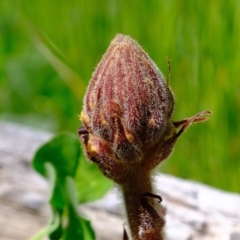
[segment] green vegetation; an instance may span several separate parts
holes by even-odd
[[[80,125],[77,115],[81,112],[83,96],[92,72],[112,39],[116,33],[128,34],[139,42],[157,64],[164,74],[167,75],[167,66],[166,55],[171,59],[171,85],[175,95],[176,104],[173,118],[177,120],[190,116],[201,110],[211,110],[213,114],[207,123],[195,126],[189,131],[183,135],[176,145],[174,154],[163,164],[161,171],[182,177],[197,180],[227,190],[239,192],[240,154],[240,66],[240,1],[228,0],[217,1],[185,0],[165,0],[119,1],[113,0],[93,1],[79,0],[59,1],[35,0],[31,1],[21,0],[17,1],[0,0],[0,119],[19,122],[54,132],[67,130],[77,134],[76,130]]]
[[[78,137],[67,133],[64,133],[57,135],[51,140],[39,148],[34,157],[33,162],[33,167],[43,176],[49,180],[50,189],[49,204],[51,205],[52,215],[49,224],[32,237],[31,240],[39,240],[46,236],[53,240],[56,239],[68,240],[77,239],[94,240],[95,236],[94,232],[89,221],[85,219],[79,212],[77,208],[78,202],[82,202],[77,193],[83,193],[85,189],[89,188],[88,184],[90,184],[91,180],[79,189],[75,188],[75,180],[79,163],[82,153],[80,150]],[[88,197],[88,202],[94,198]],[[93,189],[97,192],[99,190]]]

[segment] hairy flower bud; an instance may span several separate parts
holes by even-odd
[[[113,41],[97,67],[93,75],[84,100],[84,108],[81,115],[81,119],[89,133],[101,140],[111,148],[115,158],[124,161],[133,162],[137,161],[142,162],[149,154],[150,149],[160,142],[169,130],[169,128],[174,130],[173,125],[169,121],[173,108],[173,97],[169,88],[166,84],[161,73],[155,64],[139,45],[136,41],[127,36],[121,35],[117,35]]]
[[[176,140],[178,135],[175,124],[171,119],[174,103],[173,95],[161,72],[145,51],[141,48],[137,42],[128,36],[118,34],[111,43],[108,49],[93,74],[84,99],[84,106],[80,118],[84,124],[85,132],[82,136],[84,140],[85,149],[88,156],[91,160],[97,163],[104,174],[118,182],[126,171],[125,164],[131,165],[137,162],[146,169],[151,170],[169,155]],[[183,126],[186,121],[185,119],[179,126]],[[118,176],[113,172],[117,171]]]

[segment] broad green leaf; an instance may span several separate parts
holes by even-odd
[[[81,151],[80,150],[79,141],[77,137],[67,133],[63,133],[58,135],[41,147],[37,152],[33,160],[33,165],[37,171],[49,180],[50,188],[50,194],[49,203],[51,204],[52,212],[52,218],[49,224],[32,238],[32,240],[39,240],[44,236],[48,235],[51,240],[60,239],[66,240],[77,239],[94,240],[95,236],[89,221],[83,218],[78,211],[77,207],[78,201],[76,189],[74,182],[75,173],[78,166]]]
[[[78,201],[75,189],[75,185],[73,179],[69,177],[67,179],[66,177],[66,182],[65,187],[66,185],[67,196],[69,197],[68,201],[68,205],[67,209],[68,213],[68,223],[66,228],[64,232],[64,236],[63,239],[65,240],[80,239],[89,240],[93,240],[95,239],[95,235],[89,221],[85,219],[78,212],[77,205],[77,201]]]
[[[61,133],[56,136],[50,141],[43,145],[37,152],[33,160],[33,165],[36,170],[41,174],[46,177],[46,173],[45,164],[46,162],[50,162],[56,170],[57,176],[59,178],[62,180],[67,176],[70,176],[74,177],[78,164],[80,154],[80,150],[79,141],[77,137],[72,134],[68,133]]]
[[[111,181],[104,176],[103,175],[95,164],[91,163],[82,157],[79,164],[76,174],[76,184],[79,194],[79,202],[82,202],[93,201],[100,198],[101,197],[110,189],[112,185]]]
[[[81,219],[75,210],[73,205],[69,204],[67,209],[68,211],[68,224],[64,232],[63,240],[81,239],[85,239],[83,231],[82,222],[81,224]]]
[[[64,204],[64,183],[66,176],[74,177],[78,165],[80,153],[80,149],[79,142],[78,138],[71,134],[67,133],[61,133],[45,144],[38,150],[33,160],[33,165],[36,170],[41,174],[51,180],[50,185],[51,191],[50,202],[59,210],[63,208]],[[53,170],[49,167],[49,163],[52,165],[56,172],[56,176],[54,175]]]

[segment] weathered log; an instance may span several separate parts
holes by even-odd
[[[4,122],[0,122],[0,240],[26,240],[44,226],[48,221],[50,215],[50,211],[47,202],[47,198],[48,186],[45,180],[34,171],[30,165],[31,160],[36,149],[44,142],[51,138],[52,134],[16,124]],[[166,174],[162,174],[155,177],[156,183],[156,192],[162,197],[167,209],[166,221],[167,221],[166,227],[167,239],[174,240],[240,240],[240,195],[219,190],[196,182],[183,180]],[[113,189],[102,199],[94,203],[84,205],[79,209],[88,216],[97,234],[98,239],[105,240],[113,240],[122,239],[123,225],[124,225],[118,191]]]

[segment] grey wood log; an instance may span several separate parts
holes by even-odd
[[[16,124],[4,122],[0,122],[0,240],[24,240],[28,239],[48,222],[50,214],[50,210],[47,204],[47,198],[48,186],[45,180],[31,169],[30,163],[36,149],[44,142],[51,138],[52,134]],[[240,240],[240,195],[222,191],[196,182],[183,180],[163,173],[155,177],[156,187],[156,192],[162,196],[165,205],[167,209],[166,222],[166,231],[168,240]],[[80,210],[88,216],[97,234],[97,238],[101,240],[118,240],[122,239],[122,235],[124,222],[118,190],[113,188],[103,199],[93,203],[80,206]]]

